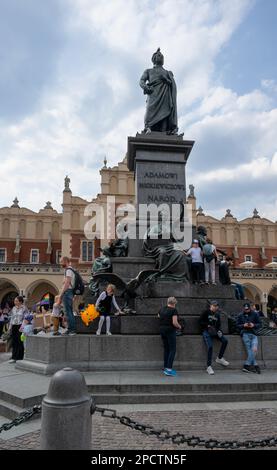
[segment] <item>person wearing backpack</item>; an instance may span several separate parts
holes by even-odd
[[[203,245],[204,268],[205,268],[205,282],[208,286],[211,278],[211,281],[212,285],[216,285],[215,278],[215,263],[217,258],[217,254],[216,247],[215,247],[210,239],[207,239],[205,245]]]
[[[76,322],[73,311],[73,303],[74,295],[80,295],[84,292],[84,287],[82,279],[79,273],[73,269],[70,263],[70,259],[64,255],[59,262],[64,269],[64,280],[62,288],[59,299],[57,303],[63,302],[64,310],[67,320],[67,329],[64,335],[68,335],[72,336],[76,334]]]

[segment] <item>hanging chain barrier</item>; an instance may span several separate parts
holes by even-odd
[[[223,441],[216,439],[206,439],[195,436],[190,436],[180,433],[172,433],[165,429],[155,429],[153,426],[140,423],[126,416],[118,416],[116,410],[96,406],[94,399],[92,397],[91,414],[100,413],[102,417],[114,419],[118,421],[123,425],[140,432],[148,436],[154,436],[161,441],[170,441],[174,444],[179,445],[186,444],[191,447],[204,447],[208,449],[227,449],[234,450],[242,448],[251,449],[277,446],[277,437],[269,437],[259,440],[248,440],[244,441],[234,440]]]
[[[0,433],[3,431],[7,431],[11,429],[11,428],[19,425],[30,420],[34,415],[42,413],[41,412],[41,405],[36,405],[31,408],[21,413],[14,419],[8,423],[4,423],[0,428]]]
[[[155,429],[153,426],[140,423],[126,416],[119,416],[116,410],[107,408],[97,407],[94,398],[92,397],[91,407],[90,411],[92,416],[95,413],[100,413],[102,417],[117,420],[121,424],[130,428],[138,431],[147,436],[154,436],[161,441],[170,441],[174,444],[179,445],[186,444],[190,447],[204,447],[208,449],[227,449],[234,450],[242,448],[249,449],[271,447],[277,446],[277,437],[268,437],[258,440],[230,440],[206,439],[195,436],[188,436],[182,433],[172,433],[165,429]],[[35,415],[41,414],[41,405],[36,405],[31,408],[19,414],[20,415],[11,421],[0,426],[0,432],[9,430],[12,428],[30,420]]]

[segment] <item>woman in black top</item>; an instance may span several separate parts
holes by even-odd
[[[170,376],[176,376],[176,371],[172,369],[173,363],[175,357],[176,351],[176,329],[181,330],[181,326],[178,321],[178,312],[176,308],[177,301],[175,297],[169,297],[168,299],[167,306],[162,308],[159,313],[160,323],[160,333],[162,338],[164,349],[164,374]]]

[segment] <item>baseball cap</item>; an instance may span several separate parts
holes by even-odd
[[[195,239],[194,238],[193,243],[199,243],[199,240]]]
[[[243,306],[244,309],[250,309],[250,303],[244,303]]]
[[[219,306],[219,304],[216,300],[212,300],[210,303],[210,305],[214,305]]]

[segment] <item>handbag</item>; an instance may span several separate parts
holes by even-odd
[[[7,341],[11,339],[12,335],[11,330],[8,330],[8,331],[2,334],[2,339],[3,341]]]
[[[6,352],[9,352],[12,348],[12,344],[13,340],[12,338],[12,334],[11,330],[6,331],[8,332],[3,333],[2,338],[2,340],[6,342]]]

